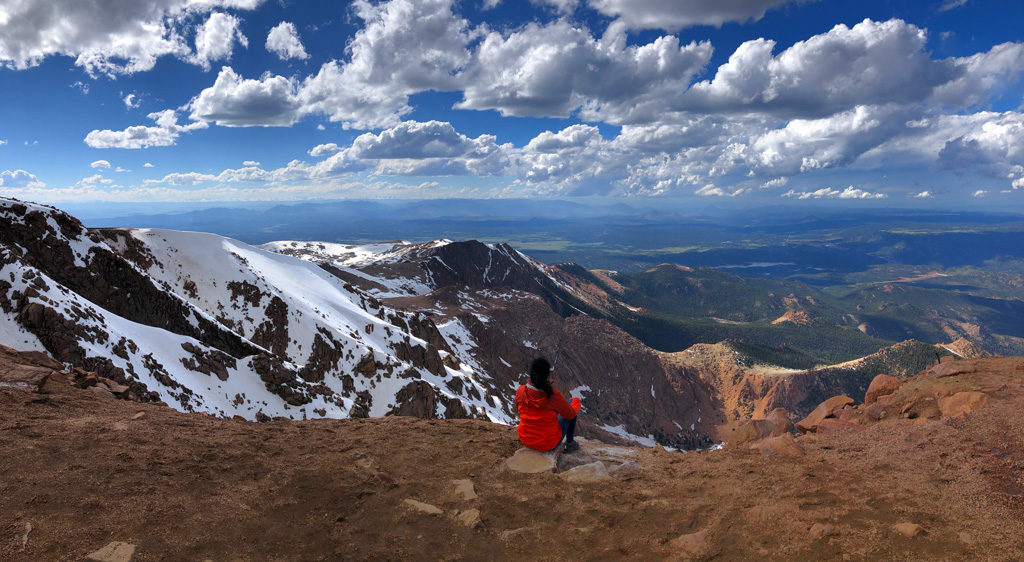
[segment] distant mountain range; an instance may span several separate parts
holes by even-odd
[[[177,409],[253,419],[380,416],[390,414],[449,418],[472,417],[507,423],[514,421],[513,393],[534,356],[546,355],[557,364],[566,391],[584,399],[584,434],[685,448],[706,447],[719,440],[731,422],[781,406],[801,415],[830,395],[863,393],[875,374],[911,375],[943,355],[984,354],[976,345],[1019,346],[1018,305],[993,299],[928,300],[929,292],[899,283],[879,284],[848,295],[832,295],[805,283],[747,278],[720,270],[666,265],[631,273],[587,269],[571,262],[548,266],[507,244],[443,240],[355,245],[302,241],[277,241],[255,246],[218,235],[159,229],[87,229],[74,217],[50,207],[0,198],[0,343],[16,349],[45,351],[62,361],[126,385],[142,400],[164,401]],[[896,343],[913,337],[932,342]],[[954,345],[933,345],[967,337]]]

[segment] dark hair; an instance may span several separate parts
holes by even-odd
[[[549,361],[543,357],[538,357],[531,364],[529,372],[530,381],[531,385],[538,389],[544,391],[550,397],[553,393],[553,389],[549,380],[551,369],[551,365]]]

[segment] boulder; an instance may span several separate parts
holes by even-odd
[[[848,405],[841,408],[833,413],[834,418],[845,421],[857,423],[855,422],[861,415],[861,413],[856,406]]]
[[[472,480],[468,479],[453,480],[454,488],[453,495],[460,500],[472,500],[477,498]]]
[[[107,389],[105,385],[96,385],[88,388],[88,390],[99,396],[106,398],[115,399],[116,397]]]
[[[126,397],[129,390],[129,387],[125,385],[121,384],[109,379],[101,378],[101,382],[104,383],[107,388],[110,392],[116,396],[121,397]]]
[[[415,512],[431,515],[439,515],[443,513],[441,509],[433,505],[407,498],[403,500],[404,504]]]
[[[925,532],[923,528],[920,525],[909,522],[903,522],[905,523],[900,523],[893,526],[894,531],[908,538],[913,538]]]
[[[4,351],[11,351],[17,354],[25,361],[31,364],[57,371],[63,370],[65,366],[50,356],[48,353],[40,351],[16,351],[1,345],[0,347],[4,347]]]
[[[589,463],[578,466],[559,474],[559,477],[570,482],[591,482],[603,480],[610,478],[610,475],[604,463],[600,461]]]
[[[918,418],[923,418],[938,419],[941,415],[941,411],[939,407],[938,402],[934,396],[916,396],[914,399],[904,405],[900,410],[903,417],[911,419]]]
[[[831,435],[846,431],[860,431],[864,429],[863,427],[855,423],[839,419],[832,418],[828,418],[821,421],[818,425],[817,432],[824,435]]]
[[[866,392],[864,400],[864,405],[870,405],[876,402],[878,397],[891,394],[898,390],[900,386],[899,380],[889,375],[883,374],[879,374],[873,378]]]
[[[954,417],[959,417],[985,406],[988,401],[988,397],[985,393],[974,391],[965,391],[941,398],[937,403],[943,419]]]
[[[767,438],[750,445],[750,448],[758,450],[766,455],[780,454],[784,456],[799,457],[804,455],[803,449],[796,441],[791,434],[787,433],[779,436]]]
[[[523,447],[516,451],[514,455],[506,460],[506,466],[514,472],[529,473],[554,472],[556,468],[558,459],[561,449],[560,447],[548,452],[542,452]]]
[[[885,417],[886,413],[885,406],[877,401],[864,409],[864,414],[865,418],[871,421],[879,421]]]
[[[773,426],[770,436],[772,437],[776,437],[790,432],[793,426],[788,413],[785,408],[779,407],[770,412],[766,418]]]
[[[102,548],[86,556],[87,560],[98,562],[131,562],[134,557],[136,546],[132,544],[118,541],[113,541]]]
[[[0,362],[0,387],[16,388],[24,390],[39,392],[53,371],[51,368],[13,363],[4,362]]]
[[[729,445],[734,446],[738,446],[765,438],[771,436],[774,429],[773,423],[764,419],[751,419],[743,422],[734,430],[729,440]]]
[[[805,418],[796,424],[797,429],[804,433],[816,431],[818,424],[823,420],[833,416],[834,412],[848,405],[854,404],[854,400],[849,397],[844,395],[840,395],[828,399],[821,403]]]

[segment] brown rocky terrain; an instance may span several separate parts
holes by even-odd
[[[0,538],[0,560],[79,560],[103,548],[134,553],[134,560],[503,559],[683,559],[1016,560],[1024,547],[1024,359],[998,357],[944,362],[897,384],[877,385],[872,404],[862,405],[863,396],[826,401],[808,434],[734,440],[723,450],[686,453],[585,443],[580,453],[561,456],[556,473],[521,474],[506,468],[518,445],[511,427],[475,420],[427,420],[394,416],[373,419],[249,422],[175,411],[157,404],[126,401],[74,387],[45,357],[6,353],[0,363]],[[763,425],[769,432],[784,420],[774,415]],[[17,384],[31,371],[40,385]]]

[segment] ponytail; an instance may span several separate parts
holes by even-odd
[[[549,379],[551,368],[549,361],[542,357],[538,357],[532,363],[529,370],[530,384],[536,388],[545,392],[549,398],[553,393],[553,389]]]

